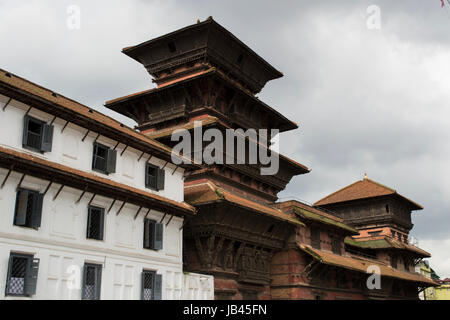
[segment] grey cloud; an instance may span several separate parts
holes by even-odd
[[[447,196],[450,191],[448,160],[450,155],[450,112],[447,105],[450,100],[450,64],[448,60],[450,49],[449,17],[438,1],[347,0],[343,1],[144,1],[35,1],[21,2],[0,0],[0,39],[4,45],[1,54],[2,67],[111,115],[131,126],[135,123],[102,107],[106,100],[153,87],[151,79],[141,65],[121,53],[121,49],[171,31],[212,15],[219,22],[285,74],[284,78],[270,82],[259,96],[264,101],[301,125],[299,130],[281,134],[281,151],[314,170],[310,173],[293,179],[281,196],[295,196],[312,202],[362,177],[365,171],[373,179],[395,188],[402,194],[424,205],[425,210],[413,214],[414,234],[423,239],[432,253],[434,244],[448,237],[450,200]],[[67,5],[79,5],[82,11],[81,30],[71,31],[66,28]],[[367,7],[373,4],[380,6],[382,23],[380,31],[366,29]],[[441,269],[450,272],[443,264],[446,257],[435,260]],[[445,250],[435,251],[442,255],[450,251],[449,242],[441,242],[449,247]]]

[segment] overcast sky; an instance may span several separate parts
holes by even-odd
[[[440,0],[366,1],[336,0],[308,1],[186,1],[122,1],[116,0],[102,1],[0,0],[0,67],[113,116],[103,105],[107,100],[153,87],[150,77],[141,65],[121,53],[121,49],[175,30],[211,16],[283,73],[285,77],[268,83],[258,97],[300,125],[300,129],[281,134],[281,151],[312,169],[311,173],[293,179],[281,197],[295,196],[306,201],[313,202],[363,177],[364,171],[372,179],[387,185],[424,206],[424,210],[413,213],[414,227],[411,234],[419,238],[419,246],[432,253],[431,265],[441,277],[450,277],[450,166],[450,5],[442,9]],[[73,4],[81,9],[80,29],[69,29],[66,21],[71,17],[66,11]],[[373,11],[366,13],[370,4],[380,7],[380,29],[369,29],[366,21],[373,22]],[[117,118],[130,126],[133,122],[115,114]]]

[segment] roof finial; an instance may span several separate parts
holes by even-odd
[[[367,173],[364,173],[364,179],[368,179]]]

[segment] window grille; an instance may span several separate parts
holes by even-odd
[[[88,208],[87,235],[87,239],[103,240],[104,220],[104,208],[101,208],[90,206]]]
[[[5,295],[24,296],[30,296],[35,294],[36,290],[37,278],[39,266],[39,259],[35,259],[32,255],[27,255],[21,254],[11,253],[8,268],[8,272]]]
[[[155,272],[151,271],[143,271],[142,276],[142,300],[153,300],[154,296],[154,278]]]
[[[100,300],[101,278],[102,265],[92,264],[85,264],[84,269],[83,278],[83,282],[82,299],[87,300]]]

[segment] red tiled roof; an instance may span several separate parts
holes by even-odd
[[[307,253],[320,262],[326,264],[340,267],[358,272],[367,273],[367,268],[373,265],[378,267],[382,276],[420,283],[429,286],[437,286],[437,283],[415,272],[411,272],[401,271],[386,265],[379,261],[360,257],[348,256],[342,256],[321,250],[314,249],[309,246],[299,243],[298,246],[301,250]]]
[[[356,182],[333,193],[318,201],[313,205],[320,206],[351,201],[355,200],[373,198],[383,196],[394,195],[399,197],[408,202],[414,210],[418,210],[423,209],[423,207],[409,199],[400,195],[395,190],[367,178],[363,178],[365,179]]]
[[[230,129],[231,127],[218,118],[210,115],[206,115],[205,117],[197,120],[191,119],[189,122],[171,127],[158,130],[150,131],[143,133],[153,139],[157,139],[166,137],[171,136],[172,132],[177,129],[190,130],[194,128],[195,121],[201,122],[201,126],[208,126],[212,124],[216,124],[220,126],[225,129]],[[285,161],[293,167],[298,173],[302,174],[309,173],[311,170],[304,165],[288,157],[281,154],[278,154],[280,158]],[[264,147],[267,148],[267,146]]]
[[[248,210],[251,211],[263,214],[269,217],[284,221],[288,223],[300,226],[304,226],[304,224],[296,219],[287,214],[282,211],[256,202],[234,194],[224,189],[217,186],[210,181],[197,183],[195,182],[189,184],[185,184],[184,193],[185,191],[185,201],[193,205],[198,205],[224,201]]]
[[[271,117],[276,117],[290,130],[298,128],[298,124],[288,119],[282,114],[259,99],[259,98],[248,92],[244,89],[237,85],[224,74],[216,68],[213,67],[178,81],[172,82],[169,84],[162,86],[139,92],[122,97],[115,98],[106,102],[105,106],[120,113],[128,101],[135,101],[147,96],[170,89],[171,88],[185,84],[197,79],[208,76],[214,76],[218,79],[239,90],[243,94],[258,104],[261,109],[268,112]],[[279,131],[287,131],[282,129]]]
[[[0,164],[7,164],[9,169],[10,164],[14,165],[13,171],[19,170],[19,164],[26,169],[22,171],[27,171],[33,169],[34,171],[39,170],[39,173],[50,172],[53,179],[59,176],[63,178],[67,181],[66,185],[73,186],[82,184],[87,186],[91,185],[104,186],[105,190],[100,190],[106,196],[114,198],[114,193],[106,192],[106,188],[129,195],[134,198],[139,199],[139,203],[146,202],[151,209],[152,204],[161,208],[166,207],[181,215],[190,215],[195,214],[196,209],[185,202],[179,202],[133,187],[102,177],[80,170],[47,160],[37,156],[0,146]]]
[[[419,257],[429,257],[432,255],[426,251],[415,246],[410,244],[406,244],[399,241],[388,236],[380,235],[381,236],[376,236],[360,238],[346,238],[345,243],[349,245],[367,249],[397,249],[409,251],[416,253]]]
[[[50,90],[2,69],[0,69],[0,93],[8,96],[14,93],[28,99],[36,102],[31,106],[57,116],[60,118],[95,131],[98,130],[108,138],[119,141],[139,150],[148,152],[170,161],[172,149],[126,126],[110,117],[105,115],[71,99],[55,93]],[[182,168],[188,165],[181,164]]]

